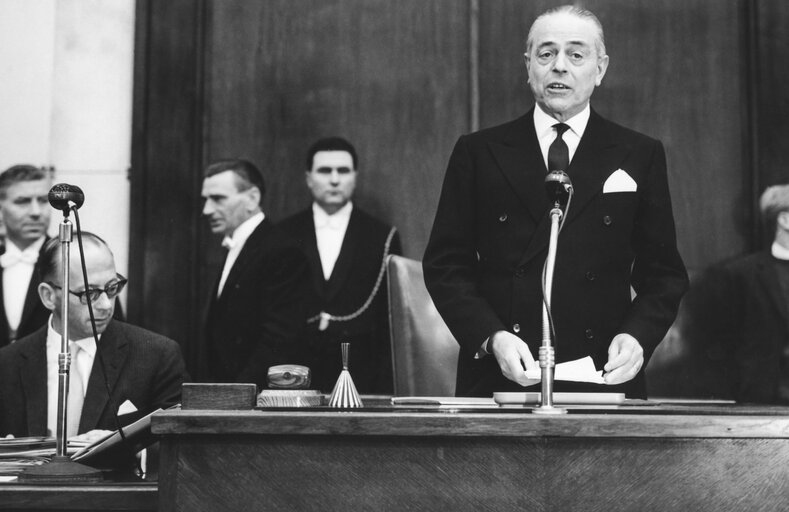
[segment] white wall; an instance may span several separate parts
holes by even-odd
[[[118,271],[126,275],[128,267],[129,207],[128,169],[130,165],[134,27],[134,0],[0,0],[0,170],[17,163],[52,166],[56,169],[55,181],[79,185],[86,194],[85,204],[80,210],[81,228],[98,233],[107,240],[115,254]],[[63,216],[54,211],[52,234]]]

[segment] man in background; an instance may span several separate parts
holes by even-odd
[[[586,390],[625,392],[629,397],[647,396],[643,368],[674,320],[681,297],[687,288],[687,274],[677,249],[663,146],[660,142],[602,118],[589,106],[593,91],[601,83],[608,66],[602,27],[595,14],[578,7],[561,5],[539,16],[528,33],[525,62],[536,107],[517,120],[460,137],[450,158],[433,227],[423,261],[426,284],[435,305],[461,346],[456,394],[486,397],[497,391],[519,391],[535,381],[526,377],[526,370],[538,370],[536,359],[542,339],[542,277],[550,230],[549,211],[552,206],[544,190],[544,180],[548,171],[565,171],[572,180],[575,192],[560,236],[553,284],[552,309],[557,363],[590,356],[608,386]]]
[[[387,254],[401,254],[400,240],[395,228],[386,225],[360,209],[352,200],[358,173],[357,152],[349,142],[339,137],[319,139],[307,151],[305,180],[314,200],[311,207],[279,223],[284,235],[300,247],[309,262],[312,279],[312,286],[306,304],[307,316],[301,320],[307,327],[306,346],[295,361],[310,367],[312,374],[312,387],[330,393],[342,369],[340,343],[349,342],[350,374],[360,394],[391,393],[393,389],[385,267]]]
[[[40,301],[37,288],[41,280],[39,260],[41,250],[46,240],[52,210],[48,202],[48,193],[52,185],[49,173],[41,168],[23,164],[10,167],[0,175],[0,214],[5,227],[5,242],[0,255],[0,289],[0,348],[33,332],[45,324],[50,313]]]
[[[693,359],[704,361],[708,367],[702,367],[699,371],[711,371],[720,388],[712,390],[718,397],[735,399],[742,402],[789,404],[789,185],[777,185],[766,188],[760,199],[760,211],[765,225],[772,238],[770,246],[765,250],[725,261],[709,268],[689,295],[689,309],[694,331]]]
[[[306,260],[298,249],[282,244],[276,230],[260,208],[266,190],[261,172],[250,162],[245,160],[224,160],[209,164],[205,170],[202,191],[203,205],[202,214],[208,220],[212,232],[223,236],[222,245],[227,251],[222,270],[211,293],[206,324],[208,366],[206,370],[209,380],[221,382],[250,382],[265,387],[268,367],[291,362],[290,356],[302,330],[303,298],[308,281]]]
[[[49,321],[35,332],[0,350],[0,436],[11,434],[17,437],[55,435],[57,420],[58,382],[58,357],[64,325],[62,306],[64,299],[69,301],[68,324],[69,350],[71,354],[67,433],[68,437],[96,430],[113,430],[159,408],[165,408],[180,402],[181,383],[187,378],[179,345],[175,341],[114,319],[115,299],[126,283],[126,279],[117,274],[113,256],[105,241],[86,231],[82,235],[89,288],[84,285],[76,240],[71,244],[70,290],[62,288],[61,243],[57,238],[48,240],[41,253],[41,282],[38,286],[39,299],[50,313]],[[94,339],[88,303],[90,298],[99,340]]]

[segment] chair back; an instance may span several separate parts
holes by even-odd
[[[395,396],[455,396],[456,370],[459,351],[459,346],[438,312],[425,286],[421,262],[392,254],[388,261],[388,280],[389,308]]]

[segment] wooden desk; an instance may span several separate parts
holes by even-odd
[[[361,412],[334,412],[329,410],[249,411],[167,411],[153,416],[153,432],[162,434],[160,476],[160,509],[178,511],[259,510],[554,510],[558,511],[591,510],[783,511],[789,509],[789,408],[697,407],[687,405],[575,411],[563,416],[537,416],[522,410],[458,411],[380,409]]]
[[[57,510],[80,511],[129,511],[140,512],[157,511],[158,493],[156,481],[149,483],[106,483],[91,485],[26,485],[15,483],[0,483],[0,510],[9,511],[52,511]]]

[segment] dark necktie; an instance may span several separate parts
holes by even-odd
[[[552,126],[556,129],[557,134],[555,139],[551,144],[548,151],[548,171],[565,171],[569,165],[569,150],[567,145],[562,138],[562,134],[569,129],[569,126],[563,123],[558,123]]]

